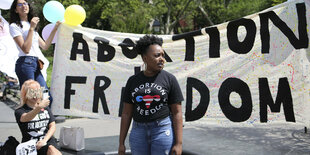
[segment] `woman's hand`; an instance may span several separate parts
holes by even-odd
[[[42,141],[38,141],[36,145],[37,150],[39,150],[39,149],[47,144],[44,140],[40,140]]]
[[[42,100],[38,103],[38,107],[42,108],[41,109],[46,107],[49,106],[50,100],[48,99],[44,99]]]
[[[62,22],[61,21],[57,21],[55,24],[55,28],[58,28]]]
[[[39,22],[40,21],[39,17],[33,17],[31,20],[30,25],[30,29],[34,30]]]
[[[40,37],[39,38],[39,46],[44,50],[48,50],[48,49],[52,43],[53,39],[54,38],[58,28],[62,22],[58,21],[55,23],[55,25],[49,36],[45,41]]]
[[[58,20],[55,24],[54,29],[53,27],[54,31],[57,31],[57,30],[60,25],[61,24],[63,23],[59,21]],[[55,33],[56,33],[57,32],[55,32]],[[55,35],[55,34],[54,33],[54,35]]]
[[[181,155],[182,153],[182,144],[176,144],[172,147],[171,154],[174,155]]]
[[[125,155],[126,148],[125,145],[119,145],[118,154],[119,155]]]

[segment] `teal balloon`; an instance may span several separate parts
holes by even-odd
[[[64,7],[60,2],[56,1],[50,1],[46,3],[43,8],[43,14],[46,19],[50,22],[52,23],[56,23],[58,21],[63,21],[64,17],[65,9]]]

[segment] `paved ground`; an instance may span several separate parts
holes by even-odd
[[[244,154],[263,155],[270,154],[275,155],[289,154],[310,155],[310,134],[305,134],[303,126],[299,126],[287,128],[280,127],[242,127],[222,127],[215,125],[201,125],[185,123],[183,139],[183,144],[184,154],[210,155],[221,155],[225,154],[234,155]],[[77,126],[84,127],[86,148],[83,151],[77,152],[66,150],[62,150],[63,155],[70,155],[74,154],[81,155],[87,154],[92,155],[116,154],[118,147],[118,139],[120,119],[110,120],[80,118],[76,118],[74,119],[68,119],[62,123],[57,123],[57,129],[55,135],[57,139],[59,136],[59,131],[62,126]],[[20,141],[21,139],[21,135],[18,127],[15,122],[14,113],[15,101],[7,101],[5,102],[0,102],[0,142],[4,142],[8,136],[12,135]],[[127,148],[130,149],[128,144],[127,140]]]

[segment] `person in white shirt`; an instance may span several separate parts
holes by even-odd
[[[1,9],[0,12],[0,71],[15,79],[17,79],[17,77],[15,71],[15,63],[18,58],[18,51],[14,41],[11,36],[9,32],[9,24],[1,15]]]
[[[0,75],[4,77],[2,86],[0,92],[0,96],[3,100],[7,100],[6,99],[7,90],[12,89],[18,89],[19,87],[16,74],[15,71],[15,63],[18,58],[18,51],[14,41],[9,32],[9,24],[1,15],[1,9],[0,12]]]
[[[35,80],[40,83],[41,86],[47,88],[46,82],[42,74],[40,69],[42,69],[42,64],[40,64],[39,60],[43,61],[47,61],[40,49],[40,46],[43,50],[47,50],[50,46],[52,41],[61,22],[58,21],[55,26],[47,40],[45,41],[40,37],[37,31],[37,26],[40,20],[39,17],[34,16],[32,8],[30,4],[27,0],[14,0],[14,1],[10,9],[10,33],[14,40],[16,44],[19,51],[19,57],[16,62],[15,69],[16,74],[19,80],[20,86],[22,86],[25,81],[31,79]],[[52,99],[51,94],[49,98],[52,104]]]

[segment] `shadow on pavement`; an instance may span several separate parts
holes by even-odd
[[[65,149],[61,149],[61,151],[63,154],[64,155],[99,155],[108,155],[117,154],[118,146],[118,136],[109,136],[107,137],[101,137],[89,138],[85,138],[85,149],[81,151],[78,152]],[[129,147],[129,144],[127,139],[126,142],[126,146]]]
[[[183,155],[220,155],[227,154],[231,155],[248,154],[246,155],[269,154],[276,155],[289,154],[310,155],[310,133],[306,134],[303,128],[296,125],[296,127],[287,127],[284,125],[273,125],[272,126],[242,127],[227,127],[207,125],[202,126],[196,125],[190,125],[185,127],[183,131]],[[61,150],[64,155],[73,155],[71,154],[82,155],[86,154],[93,155],[108,155],[117,154],[118,146],[118,136],[108,136],[104,137],[85,138],[85,150],[78,152],[62,149]],[[7,105],[11,109],[15,110],[19,103],[19,98],[10,96],[3,103]],[[3,119],[0,124],[5,124],[6,127],[15,124],[15,119],[5,115],[9,115],[13,112],[4,113],[7,111],[2,111]],[[131,154],[127,137],[126,144],[129,154]],[[104,132],[104,129],[97,129],[98,132]]]
[[[110,136],[108,137],[103,137],[89,138],[85,138],[85,149],[81,151],[77,152],[65,149],[61,149],[61,151],[63,154],[64,155],[117,155],[118,145],[118,136]],[[129,144],[128,140],[126,139],[125,143],[126,147],[126,155],[131,155]],[[190,151],[184,150],[182,154],[183,155],[200,155]]]
[[[186,150],[194,150],[199,154],[255,154],[310,154],[310,135],[305,133],[303,129],[298,130],[294,129],[272,128],[273,127],[264,128],[260,128],[252,127],[248,128],[234,127],[199,127],[201,128],[184,129],[183,148]]]

